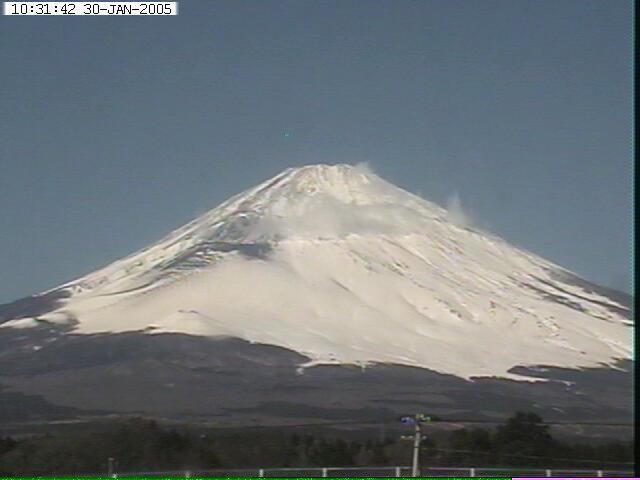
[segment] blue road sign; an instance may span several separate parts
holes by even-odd
[[[405,424],[415,424],[417,423],[415,418],[410,416],[404,416],[400,418],[400,421]]]

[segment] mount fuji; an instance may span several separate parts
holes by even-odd
[[[575,388],[577,374],[596,390],[603,371],[615,379],[611,385],[630,396],[631,318],[629,296],[587,282],[568,270],[468,224],[463,217],[388,183],[365,168],[346,165],[317,165],[287,170],[271,179],[232,198],[146,248],[94,272],[43,293],[0,307],[0,383],[2,392],[40,398],[59,409],[104,411],[210,414],[212,409],[224,416],[243,403],[236,379],[224,380],[223,370],[255,385],[273,380],[269,388],[331,388],[346,382],[353,386],[353,398],[334,390],[339,406],[354,409],[366,404],[393,410],[394,401],[422,403],[445,383],[514,399],[514,387],[520,403],[538,399],[539,408],[559,408],[550,398],[567,408],[584,402],[585,391]],[[212,381],[223,399],[216,405],[176,399],[181,386],[192,389],[195,381],[204,392]],[[130,392],[124,406],[97,400],[96,384],[108,377],[111,391]],[[627,400],[590,400],[589,406],[627,413]],[[421,379],[411,391],[393,393],[392,384],[405,375]],[[148,391],[172,401],[155,400],[144,406],[131,391],[143,394],[140,377]],[[247,408],[262,404],[282,404],[285,400],[262,391]],[[356,399],[357,381],[364,382],[359,392],[376,392],[376,398]],[[451,412],[471,411],[449,401],[442,401]],[[531,397],[530,388],[544,393]]]

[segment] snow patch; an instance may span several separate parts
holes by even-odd
[[[33,318],[19,318],[21,319],[10,320],[0,324],[0,328],[9,328],[18,329],[31,328],[36,327],[40,325],[40,323],[37,319]]]

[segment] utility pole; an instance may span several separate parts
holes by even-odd
[[[420,444],[422,439],[421,434],[420,424],[416,422],[415,426],[415,430],[413,448],[412,474],[412,477],[416,477],[419,476],[419,458]]]
[[[115,471],[115,460],[113,457],[109,457],[108,460],[108,477],[112,478],[116,478]]]
[[[414,426],[414,436],[403,436],[402,439],[412,439],[413,441],[412,477],[418,477],[420,472],[419,459],[420,447],[423,437],[421,430],[421,424],[430,422],[432,418],[424,414],[416,414],[412,416],[404,416],[399,419],[402,423]]]

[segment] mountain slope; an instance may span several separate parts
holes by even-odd
[[[171,332],[214,337],[232,337],[293,350],[311,360],[302,365],[388,363],[419,367],[467,378],[474,376],[520,376],[507,372],[514,366],[594,367],[630,358],[630,307],[551,262],[514,247],[496,237],[459,224],[441,208],[392,185],[366,170],[345,165],[327,166],[321,165],[289,170],[225,202],[146,249],[45,294],[51,311],[42,308],[30,316],[24,308],[2,325],[6,328],[28,327],[47,322],[71,327],[75,333],[145,331],[150,334]]]

